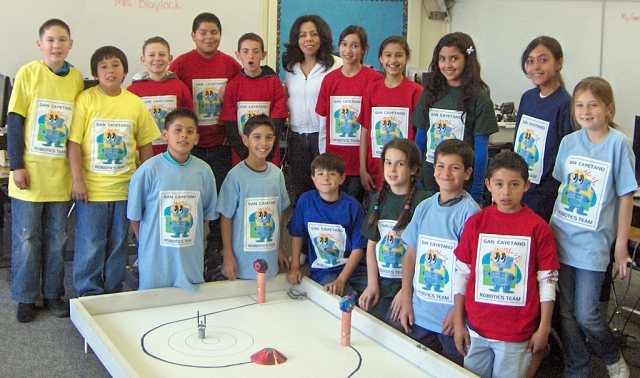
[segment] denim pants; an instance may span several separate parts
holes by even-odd
[[[78,296],[85,296],[109,293],[120,292],[125,278],[127,253],[127,240],[129,223],[126,214],[128,201],[97,202],[90,202],[76,201],[76,222],[75,245],[73,268],[73,280]]]
[[[35,303],[42,288],[43,299],[56,299],[64,296],[64,248],[67,237],[67,216],[71,205],[71,201],[59,202],[29,202],[11,198],[12,225],[11,288],[11,296],[13,300],[22,303]]]
[[[529,340],[520,343],[491,340],[481,337],[475,337],[471,336],[471,344],[464,360],[464,367],[474,373],[484,378],[515,378],[519,377],[524,378],[531,361],[532,354],[527,351],[529,344]]]
[[[314,158],[319,155],[318,142],[319,133],[308,133],[302,134],[291,131],[289,135],[288,146],[288,152],[292,175],[292,183],[296,200],[302,194],[315,188],[314,184],[311,178],[311,165]]]
[[[351,274],[345,284],[342,296],[352,296],[357,303],[358,298],[361,293],[366,289],[368,281],[367,280],[367,272],[356,269]],[[341,272],[334,272],[330,273],[327,273],[317,278],[317,283],[323,286],[335,281],[337,279]]]
[[[362,203],[364,199],[365,191],[364,187],[362,185],[360,180],[360,176],[347,176],[345,180],[341,186],[340,184],[340,190],[353,197],[359,202],[357,203]]]
[[[599,309],[599,299],[602,284],[606,273],[575,268],[561,263],[558,280],[560,291],[560,297],[559,301],[562,319],[563,345],[566,377],[584,377],[589,375],[589,360],[590,354],[585,342],[585,336],[596,355],[607,365],[617,362],[620,357],[620,350],[619,345],[613,333],[603,317]]]

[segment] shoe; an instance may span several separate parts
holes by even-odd
[[[27,323],[33,321],[35,317],[36,308],[34,303],[18,303],[17,318],[18,322],[23,323]]]
[[[69,309],[68,304],[59,298],[55,299],[44,299],[44,306],[49,308],[50,312],[56,317],[60,318],[64,318],[69,317]]]
[[[615,363],[607,366],[608,374],[609,372],[609,377],[614,378],[628,378],[630,375],[630,371],[621,353],[620,359]]]

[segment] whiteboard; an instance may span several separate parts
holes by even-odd
[[[21,66],[31,61],[42,59],[42,52],[37,49],[38,29],[45,20],[58,17],[69,25],[74,43],[67,60],[79,69],[85,77],[91,77],[89,63],[90,57],[97,48],[106,45],[113,45],[124,51],[129,63],[129,73],[123,85],[129,85],[132,75],[144,69],[140,62],[141,48],[144,40],[159,34],[169,42],[174,58],[183,53],[192,50],[195,46],[190,36],[193,19],[201,12],[215,13],[221,21],[222,31],[220,50],[233,56],[240,36],[247,32],[262,33],[263,0],[242,0],[238,1],[212,0],[203,1],[189,0],[0,0],[2,19],[0,23],[0,72],[13,78]]]
[[[613,88],[616,107],[615,121],[624,131],[629,138],[633,138],[633,133],[636,115],[640,115],[640,2],[607,2],[604,14],[604,38],[602,60],[602,76],[610,82]]]

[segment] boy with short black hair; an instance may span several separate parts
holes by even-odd
[[[516,152],[502,152],[494,157],[489,164],[485,183],[492,195],[495,205],[487,207],[467,221],[455,254],[458,259],[454,280],[455,305],[454,324],[454,337],[458,351],[465,357],[464,367],[485,378],[497,374],[507,377],[525,377],[532,353],[536,353],[547,346],[555,297],[555,285],[559,265],[553,233],[547,223],[526,206],[521,205],[522,195],[529,187],[527,163]]]
[[[127,90],[141,97],[155,121],[160,131],[164,130],[164,124],[167,113],[177,108],[185,107],[193,110],[193,102],[188,87],[173,73],[167,70],[173,59],[168,42],[164,38],[157,36],[148,39],[143,43],[141,62],[148,70],[133,75],[132,81]],[[167,144],[162,138],[152,141],[153,155],[159,154],[167,150]]]
[[[241,66],[234,58],[218,50],[222,33],[221,23],[218,17],[211,13],[205,12],[196,16],[193,22],[191,37],[197,48],[178,57],[171,63],[169,70],[175,73],[187,86],[191,92],[194,106],[194,111],[198,117],[198,132],[200,136],[199,145],[193,148],[192,153],[209,164],[215,176],[219,192],[220,186],[231,167],[231,155],[229,146],[223,145],[225,141],[225,134],[219,118],[225,88],[229,81],[239,73]]]
[[[190,150],[198,143],[197,124],[197,117],[192,111],[186,108],[172,110],[166,117],[161,137],[167,142],[167,151],[150,159],[134,173],[129,188],[127,214],[135,234],[140,242],[139,253],[139,290],[174,286],[195,292],[199,284],[204,282],[203,275],[204,268],[203,221],[216,219],[218,215],[215,210],[217,199],[214,176],[209,166],[198,158],[191,155]]]
[[[481,210],[470,195],[463,188],[464,182],[471,177],[474,152],[469,145],[459,139],[442,141],[435,151],[434,162],[434,175],[440,189],[439,193],[425,200],[416,208],[413,218],[402,234],[402,239],[407,247],[403,258],[402,285],[402,302],[399,319],[404,329],[413,339],[438,352],[459,365],[463,365],[463,356],[457,351],[453,335],[453,317],[454,299],[452,275],[455,269],[455,260],[454,250],[459,241],[466,221],[471,216]]]
[[[61,299],[65,294],[64,283],[64,248],[67,237],[67,215],[71,206],[71,178],[66,148],[68,129],[74,113],[74,99],[83,88],[82,74],[65,60],[73,43],[68,25],[59,19],[50,19],[40,27],[37,46],[43,53],[43,59],[23,65],[16,75],[8,109],[8,134],[7,147],[11,171],[8,186],[12,216],[11,298],[18,302],[17,320],[22,323],[32,321],[35,317],[35,302],[41,292],[45,305],[55,317],[69,317],[68,305]]]
[[[307,238],[311,279],[324,286],[325,290],[336,295],[350,295],[357,296],[367,288],[367,272],[364,252],[368,241],[360,232],[364,219],[364,213],[362,207],[354,198],[338,190],[345,179],[345,163],[339,156],[325,152],[314,159],[311,166],[311,174],[316,190],[301,194],[287,227],[291,235],[291,263],[287,278],[288,282],[294,285],[298,284],[302,278],[300,267],[300,256],[304,239]]]
[[[127,199],[129,182],[136,168],[135,153],[139,148],[140,161],[144,162],[152,156],[151,142],[158,137],[159,133],[155,122],[141,99],[120,87],[128,71],[128,64],[125,54],[117,47],[105,46],[96,50],[90,59],[91,71],[98,85],[83,92],[76,99],[76,108],[69,135],[68,146],[69,161],[73,178],[72,197],[76,202],[76,226],[73,271],[74,286],[80,297],[121,291],[125,276],[128,228],[127,213]]]
[[[282,84],[274,70],[268,66],[260,66],[260,62],[265,58],[264,43],[261,37],[254,33],[246,33],[239,38],[236,56],[242,63],[243,69],[228,84],[225,91],[225,99],[223,103],[220,118],[223,123],[227,138],[232,148],[232,165],[234,166],[244,159],[249,154],[241,139],[242,127],[251,116],[264,113],[272,118],[275,128],[276,139],[274,147],[267,160],[280,167],[280,156],[279,137],[288,113]]]

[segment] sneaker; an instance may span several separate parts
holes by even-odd
[[[44,299],[44,306],[49,308],[50,312],[56,317],[60,318],[64,318],[69,317],[69,309],[68,304],[59,298],[55,299]]]
[[[609,372],[609,377],[614,378],[628,378],[630,375],[630,371],[621,353],[620,359],[615,363],[607,366],[608,374]]]
[[[33,321],[35,317],[36,308],[34,303],[18,303],[17,318],[18,322],[23,323],[27,323]]]

